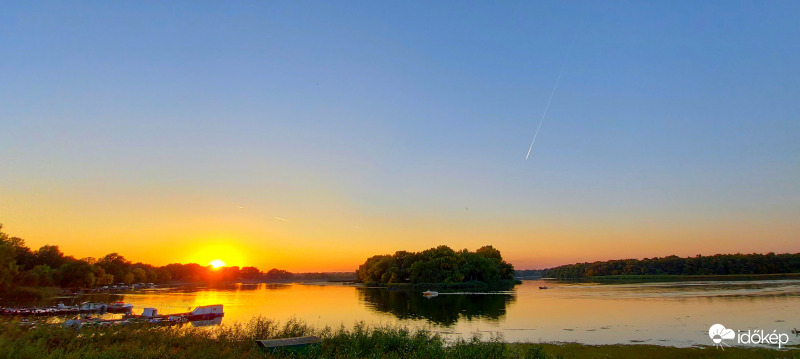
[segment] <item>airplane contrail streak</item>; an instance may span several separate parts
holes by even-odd
[[[526,161],[530,155],[537,136],[545,118],[550,105],[554,95],[559,85],[564,69],[564,65],[562,65],[561,69],[557,78],[555,85],[552,90],[547,102],[536,131],[534,135],[530,146],[528,151],[526,155]]]
[[[274,218],[278,220],[279,220],[283,221],[288,222],[289,220],[279,217],[275,216],[277,217],[272,217]]]
[[[563,58],[561,62],[562,63],[557,79],[549,97],[537,128],[526,156],[527,161],[532,151],[533,146],[543,123],[546,117],[546,115],[554,95],[557,90],[565,68],[566,66],[566,61],[569,51],[566,51]],[[571,41],[567,48],[567,49],[571,49],[574,45],[578,34],[582,26],[580,23],[576,28]]]

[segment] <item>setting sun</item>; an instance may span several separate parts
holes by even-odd
[[[209,261],[209,265],[216,269],[222,267],[223,267],[227,264],[225,262],[219,259],[215,259],[210,262]]]
[[[215,269],[222,267],[235,266],[245,266],[250,264],[249,258],[241,254],[246,252],[238,240],[230,237],[218,237],[201,241],[197,241],[188,253],[184,261],[201,264],[205,263],[211,266]]]

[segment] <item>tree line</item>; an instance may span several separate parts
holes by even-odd
[[[234,266],[216,269],[194,263],[184,264],[175,263],[159,267],[139,262],[133,263],[117,253],[110,253],[101,258],[88,257],[79,259],[66,255],[56,245],[45,245],[36,250],[29,249],[22,238],[10,236],[2,232],[2,224],[0,224],[0,291],[6,291],[15,286],[58,286],[64,288],[90,288],[116,284],[182,282],[226,282],[242,280],[289,280],[295,277],[293,273],[274,268],[264,274],[256,267],[249,266],[241,268]]]
[[[357,278],[364,283],[374,282],[379,283],[459,283],[472,281],[485,283],[491,285],[497,285],[503,280],[514,280],[514,267],[503,260],[500,252],[491,246],[484,246],[473,252],[467,250],[455,251],[447,246],[443,245],[418,252],[399,251],[392,255],[378,255],[368,258],[356,271]]]
[[[679,257],[674,255],[660,258],[628,259],[580,263],[560,266],[544,270],[544,276],[554,278],[565,279],[615,275],[745,275],[791,273],[800,273],[800,253],[792,254],[788,253],[780,254],[771,253],[765,254],[719,254],[711,256]]]

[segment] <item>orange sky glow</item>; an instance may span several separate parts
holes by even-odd
[[[769,252],[798,252],[798,247],[791,234],[798,226],[788,218],[777,215],[757,219],[706,217],[688,214],[638,215],[632,214],[623,219],[599,214],[593,217],[575,218],[551,214],[532,222],[514,215],[500,216],[485,213],[479,208],[442,210],[426,216],[400,211],[394,216],[381,217],[347,210],[344,202],[314,202],[315,209],[291,209],[278,213],[263,207],[240,206],[200,199],[186,205],[176,205],[182,201],[131,196],[117,203],[98,195],[87,201],[76,201],[76,192],[64,191],[61,198],[41,196],[33,203],[27,195],[4,193],[4,208],[18,208],[5,214],[4,232],[24,238],[32,249],[45,244],[57,244],[66,254],[78,257],[100,257],[111,252],[118,252],[130,260],[158,265],[193,262],[205,265],[218,258],[230,266],[255,266],[264,271],[275,268],[298,272],[327,271],[353,271],[369,256],[403,250],[417,251],[444,244],[456,249],[476,249],[489,243],[502,251],[505,259],[520,269],[542,268],[577,262],[625,258],[637,258],[672,255],[691,256],[698,254]],[[153,201],[161,203],[152,207],[145,207]]]

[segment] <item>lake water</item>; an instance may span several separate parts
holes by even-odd
[[[317,327],[343,325],[350,327],[359,320],[371,324],[399,324],[412,327],[427,327],[446,336],[469,336],[479,332],[486,338],[497,332],[507,341],[534,342],[575,342],[589,344],[639,343],[674,346],[711,345],[707,329],[716,322],[738,330],[758,329],[788,333],[794,327],[800,327],[800,280],[777,280],[772,281],[697,281],[621,284],[569,283],[546,281],[525,281],[510,291],[483,293],[443,293],[436,297],[426,298],[419,292],[356,287],[338,284],[273,284],[235,285],[222,288],[181,288],[148,290],[118,295],[87,295],[77,300],[110,301],[122,300],[134,304],[134,313],[139,314],[144,307],[155,307],[162,313],[183,312],[198,305],[223,304],[225,309],[223,324],[248,320],[258,314],[281,322],[295,317]],[[800,340],[792,336],[789,344],[799,344]],[[551,289],[540,290],[538,286],[547,286]]]

